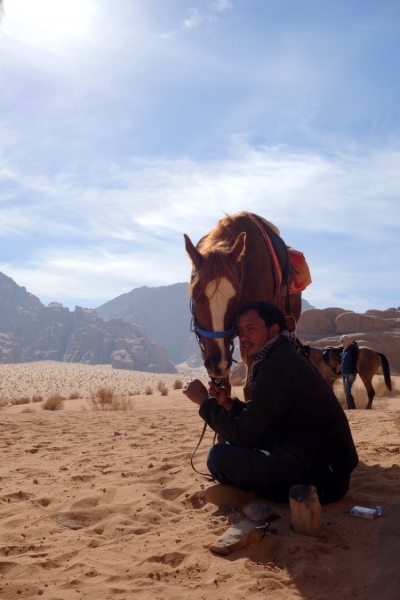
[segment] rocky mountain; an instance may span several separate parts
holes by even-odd
[[[178,364],[184,361],[197,351],[196,343],[193,335],[190,334],[190,311],[189,306],[188,283],[177,283],[172,285],[148,288],[144,286],[123,294],[96,308],[98,315],[104,319],[121,318],[132,323],[138,324],[145,329],[151,339],[167,348],[168,355],[173,363]]]
[[[12,279],[0,273],[0,364],[50,360],[91,364],[112,364],[113,368],[134,369],[140,371],[176,373],[174,365],[169,361],[166,348],[152,341],[142,327],[125,321],[120,318],[105,320],[99,317],[95,310],[77,307],[72,311],[55,302],[45,307],[37,297],[27,292],[26,288],[18,286]]]
[[[322,347],[329,345],[340,345],[340,335],[347,334],[359,344],[371,347],[375,350],[386,355],[390,364],[391,371],[396,373],[400,372],[400,307],[383,310],[368,310],[364,313],[357,313],[340,308],[312,309],[303,314],[298,325],[298,335],[301,340]]]
[[[135,288],[129,292],[121,295],[96,308],[98,315],[105,319],[116,318],[121,318],[132,323],[138,324],[144,328],[152,340],[165,346],[172,363],[177,364],[189,361],[191,366],[198,366],[202,363],[197,343],[194,334],[190,332],[190,325],[191,317],[189,304],[188,283],[177,283],[169,286]],[[307,301],[303,299],[303,311],[313,308]]]

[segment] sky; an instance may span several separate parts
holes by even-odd
[[[136,287],[168,285],[189,280],[191,266],[183,245],[183,232],[195,243],[225,215],[247,209],[275,223],[285,242],[304,253],[314,281],[302,294],[315,308],[339,307],[358,312],[400,306],[400,59],[400,3],[396,0],[336,0],[332,2],[309,0],[5,0],[0,31],[0,271],[48,304],[54,300],[74,310],[75,305],[94,308]]]

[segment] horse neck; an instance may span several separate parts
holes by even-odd
[[[251,301],[274,301],[274,278],[271,260],[268,250],[256,224],[250,219],[246,213],[240,213],[231,217],[224,219],[203,239],[211,246],[214,241],[226,241],[232,245],[240,233],[246,232],[246,248],[238,267],[239,286],[238,295],[238,305]]]
[[[235,225],[237,229],[234,233],[235,237],[242,231],[246,231],[246,249],[241,261],[241,271],[242,269],[241,283],[238,300],[240,305],[250,301],[274,301],[274,278],[271,260],[267,247],[255,223],[247,217],[240,217]]]

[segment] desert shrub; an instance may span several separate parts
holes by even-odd
[[[93,397],[91,399],[91,406],[93,410],[112,411],[125,411],[130,410],[134,407],[132,401],[130,398],[122,397],[113,397],[111,401],[103,402],[99,398]]]
[[[117,410],[126,411],[131,410],[133,407],[133,403],[131,399],[124,397],[122,397],[118,399],[117,407],[113,410]]]
[[[32,398],[32,402],[35,403],[41,402],[43,401],[43,397],[40,395],[34,395]]]
[[[382,376],[377,376],[379,377],[374,377],[372,384],[375,390],[376,394],[376,396],[381,398],[388,397],[393,394],[394,389],[392,392],[387,389],[384,381],[384,377]],[[392,387],[393,385],[393,377],[392,379]]]
[[[148,384],[145,388],[145,394],[148,395],[152,395],[153,393],[153,388],[149,385]]]
[[[43,402],[42,407],[43,410],[59,410],[63,408],[63,405],[65,398],[61,396],[52,396]]]
[[[97,391],[95,396],[94,399],[97,404],[98,404],[105,410],[108,405],[112,405],[112,404],[114,397],[114,391],[110,388],[106,387],[102,387]]]
[[[183,382],[180,380],[178,379],[174,381],[173,388],[174,389],[176,390],[184,388],[183,387]]]
[[[159,381],[157,385],[157,389],[160,393],[163,397],[164,396],[168,395],[168,388],[166,385],[164,381]]]
[[[11,404],[14,405],[20,405],[29,404],[31,400],[30,399],[29,397],[22,397],[20,398],[16,398],[12,400],[11,399]]]
[[[135,396],[140,394],[140,391],[138,390],[134,391],[130,391],[128,392],[128,396]]]
[[[69,396],[68,399],[70,400],[74,399],[78,399],[80,398],[80,394],[79,393],[75,391],[76,392],[72,392]]]
[[[21,411],[21,413],[34,413],[37,411],[32,407],[28,407],[28,406],[24,408]]]
[[[8,403],[6,399],[2,397],[0,399],[0,408],[2,408],[8,405]]]

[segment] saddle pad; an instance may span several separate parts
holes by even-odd
[[[312,281],[310,271],[303,253],[294,249],[294,248],[288,246],[289,260],[290,260],[292,277],[289,288],[289,294],[301,293]]]

